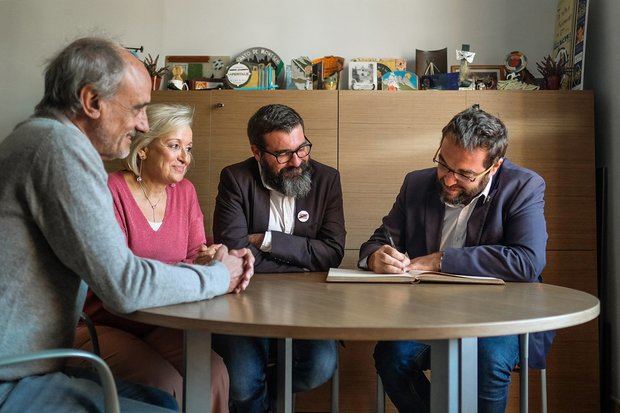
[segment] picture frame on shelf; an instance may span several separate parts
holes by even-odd
[[[504,65],[468,65],[468,79],[477,90],[484,89],[490,89],[494,90],[497,89],[497,81],[506,79],[506,70]],[[451,73],[459,73],[460,65],[453,65],[449,67]]]
[[[228,67],[231,62],[231,56],[188,56],[166,56],[165,64],[171,74],[174,67],[179,67],[183,70],[181,76],[184,82],[188,82],[191,85],[198,85],[203,86],[208,84],[215,85],[222,84]],[[167,83],[170,79],[170,76],[168,76]]]
[[[377,71],[377,62],[351,61],[349,64],[349,90],[378,90]]]

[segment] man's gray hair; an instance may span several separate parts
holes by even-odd
[[[121,53],[122,49],[120,45],[106,39],[90,37],[78,39],[59,52],[49,63],[45,71],[45,89],[43,98],[35,108],[35,113],[40,114],[55,109],[63,113],[75,115],[81,112],[82,108],[80,93],[83,87],[90,84],[101,98],[109,98],[115,94],[123,78],[125,66]]]
[[[500,159],[504,157],[508,146],[508,137],[506,128],[502,121],[496,117],[480,109],[478,105],[473,105],[472,107],[465,110],[454,116],[448,124],[442,129],[442,140],[448,136],[452,138],[457,145],[469,151],[480,148],[488,150],[488,155],[485,161],[485,167],[489,167]]]

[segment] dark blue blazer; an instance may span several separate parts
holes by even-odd
[[[479,198],[468,222],[466,240],[463,248],[447,248],[442,259],[442,271],[470,275],[494,276],[508,281],[525,282],[542,282],[541,274],[546,264],[546,249],[547,235],[544,214],[544,201],[545,181],[534,172],[505,160],[494,176],[488,196]],[[367,257],[381,246],[389,243],[384,234],[384,226],[389,230],[399,251],[406,251],[411,258],[427,255],[439,251],[445,205],[440,201],[436,168],[410,172],[406,177],[394,204],[388,215],[383,218],[383,223],[360,249],[360,259]],[[546,355],[551,345],[555,332],[547,332],[530,334],[529,365],[534,368],[544,368]]]

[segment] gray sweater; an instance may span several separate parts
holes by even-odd
[[[55,119],[34,117],[19,125],[0,145],[0,357],[47,349],[72,347],[75,329],[84,301],[87,283],[110,309],[124,314],[143,308],[207,299],[226,292],[229,284],[229,275],[224,265],[218,262],[210,266],[182,264],[171,266],[152,260],[138,258],[128,249],[125,238],[114,217],[112,199],[107,186],[107,176],[101,159],[87,137],[72,125],[67,125]],[[61,361],[49,361],[0,369],[0,380],[10,380],[57,370],[61,367]]]

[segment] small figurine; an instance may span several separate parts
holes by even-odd
[[[168,89],[178,90],[189,89],[187,84],[183,80],[182,76],[184,72],[183,66],[176,65],[172,68],[171,72],[173,76],[167,85]]]
[[[469,88],[472,82],[469,79],[469,69],[468,65],[474,62],[475,52],[470,52],[470,44],[463,44],[460,50],[456,50],[456,57],[457,61],[460,61],[459,74],[459,87]]]

